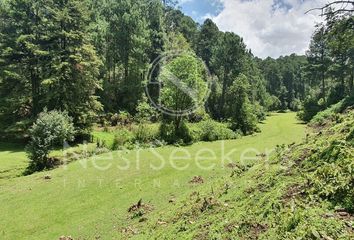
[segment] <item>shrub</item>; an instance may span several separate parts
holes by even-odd
[[[164,141],[165,141],[169,144],[174,144],[178,143],[187,144],[191,143],[193,139],[190,133],[190,131],[187,125],[183,122],[181,123],[179,127],[175,127],[177,126],[172,122],[163,121],[160,126],[159,131],[160,138]]]
[[[308,97],[304,102],[303,110],[298,113],[298,117],[302,120],[306,122],[308,122],[319,112],[324,109],[323,100],[323,99],[318,100],[316,97]]]
[[[194,142],[195,141],[214,141],[221,140],[236,139],[238,135],[226,126],[226,124],[220,123],[210,119],[211,120],[206,120],[196,124],[196,128],[191,128],[193,129],[192,134]]]
[[[340,204],[350,212],[354,212],[354,190],[353,192],[354,184],[354,177],[353,172],[354,166],[352,148],[350,141],[334,141],[318,155],[315,155],[313,161],[317,161],[320,163],[315,172],[308,177],[312,187],[312,191],[320,196],[333,202],[337,205]]]
[[[143,102],[139,102],[138,106],[136,108],[136,112],[135,119],[137,122],[141,122],[156,121],[158,118],[158,114],[156,110],[145,101],[141,101]]]
[[[337,103],[344,98],[342,97],[345,96],[345,90],[341,84],[337,84],[332,88],[331,89],[327,99],[327,105],[331,105]]]
[[[154,128],[154,126],[146,124],[139,124],[136,129],[133,130],[134,137],[134,141],[140,143],[151,143],[158,139],[158,129]]]
[[[301,110],[301,106],[302,104],[300,100],[296,98],[294,99],[290,102],[290,109],[293,111],[297,111]]]
[[[124,111],[120,111],[118,115],[117,113],[111,116],[111,122],[112,126],[122,125],[126,125],[131,123],[132,121],[132,117],[128,112]]]
[[[318,113],[313,117],[310,123],[313,124],[318,125],[322,125],[327,121],[332,119],[332,118],[335,114],[340,105],[340,103],[339,103],[330,107],[325,110]]]
[[[188,117],[189,122],[197,123],[202,121],[205,120],[209,119],[210,117],[207,112],[206,112],[204,108],[201,108],[196,111],[190,114]]]
[[[325,110],[318,113],[312,118],[311,123],[312,124],[319,125],[323,125],[326,121],[333,120],[336,116],[336,114],[341,113],[349,107],[353,106],[354,104],[354,96],[350,96],[331,106]]]
[[[255,114],[258,121],[264,121],[266,118],[266,112],[263,106],[261,106],[257,101],[253,106],[254,110],[254,114]]]
[[[132,132],[128,130],[123,128],[116,131],[115,134],[112,146],[112,150],[117,150],[125,146],[131,145],[133,143],[134,137],[133,133]]]
[[[270,98],[269,103],[269,108],[267,108],[271,111],[279,110],[281,107],[281,102],[278,97],[274,96],[273,94]]]
[[[57,111],[53,111],[49,112],[45,111],[40,114],[37,120],[29,131],[30,135],[30,141],[26,149],[27,152],[30,159],[30,164],[28,168],[28,173],[30,173],[52,167],[52,161],[50,161],[49,156],[50,151],[55,147],[61,144],[65,141],[73,141],[75,132],[72,119],[66,112]]]

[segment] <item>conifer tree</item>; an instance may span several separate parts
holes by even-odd
[[[59,109],[63,111],[67,111],[74,121],[76,127],[82,130],[86,129],[90,126],[97,111],[101,109],[101,105],[95,95],[95,91],[101,87],[101,83],[98,78],[99,68],[101,63],[91,42],[89,31],[89,11],[85,2],[78,0],[60,0],[54,1],[50,9],[51,19],[51,27],[48,29],[50,42],[50,52],[51,58],[50,67],[48,70],[47,78],[42,82],[47,92],[46,97],[48,109]]]
[[[47,39],[48,39],[47,23],[48,15],[46,1],[22,0],[15,0],[9,2],[1,8],[0,17],[1,26],[0,45],[0,74],[3,80],[0,86],[0,93],[2,98],[3,108],[5,113],[13,113],[36,116],[41,109],[41,98],[43,91],[41,87],[44,71],[46,68],[49,56]],[[23,114],[18,111],[22,109],[28,109]]]

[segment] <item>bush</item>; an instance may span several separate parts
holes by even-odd
[[[255,114],[258,121],[264,121],[266,118],[266,112],[263,106],[261,106],[257,101],[253,106],[254,110],[254,114]]]
[[[200,108],[200,109],[192,113],[188,116],[188,121],[190,122],[197,123],[202,121],[205,120],[209,119],[210,117],[207,112],[206,112],[204,108]]]
[[[191,137],[190,131],[187,125],[183,122],[182,121],[181,125],[177,128],[174,122],[169,122],[163,121],[160,126],[159,130],[159,134],[161,139],[169,144],[177,144],[175,143],[182,144],[190,144],[193,140],[192,135]]]
[[[133,130],[134,137],[134,141],[140,143],[151,143],[158,139],[159,136],[158,129],[154,128],[154,126],[146,124],[139,124],[136,129]]]
[[[278,97],[277,97],[273,95],[272,95],[269,100],[269,104],[268,102],[269,105],[268,110],[272,111],[279,110],[281,107],[281,102]]]
[[[133,144],[134,136],[132,132],[126,129],[120,129],[116,131],[113,142],[112,146],[112,150],[116,150],[120,149],[125,146],[126,148],[129,145]]]
[[[294,100],[290,102],[290,109],[293,111],[297,111],[301,110],[302,104],[300,100],[296,98],[294,99],[292,99]]]
[[[136,112],[135,119],[137,122],[142,122],[157,121],[158,117],[158,112],[151,106],[145,101],[141,101],[136,108]]]
[[[40,114],[37,120],[29,131],[30,135],[30,141],[26,149],[27,152],[30,159],[30,164],[28,168],[28,173],[30,173],[52,167],[52,162],[49,158],[49,154],[52,149],[57,146],[61,145],[65,141],[73,141],[75,132],[72,118],[68,116],[67,112],[53,111],[49,112],[45,111]]]
[[[306,122],[309,122],[317,113],[321,111],[325,108],[324,105],[323,99],[318,100],[316,97],[308,97],[304,102],[303,110],[298,113],[298,117],[302,120]]]
[[[120,111],[118,115],[117,113],[111,116],[111,122],[112,126],[123,125],[127,125],[131,123],[132,121],[132,117],[128,112],[124,111]]]
[[[227,124],[220,123],[210,119],[211,120],[206,120],[196,124],[192,131],[193,140],[196,141],[213,141],[222,140],[235,139],[239,136],[225,125]]]
[[[341,84],[337,84],[332,88],[331,89],[327,99],[327,105],[331,105],[337,103],[344,98],[342,97],[345,96],[345,90]]]
[[[350,96],[331,106],[325,110],[318,113],[312,118],[311,123],[311,124],[322,125],[327,121],[332,120],[336,117],[338,113],[341,113],[348,108],[353,106],[354,104],[354,97],[352,96]]]

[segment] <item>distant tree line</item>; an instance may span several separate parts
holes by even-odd
[[[353,18],[351,14],[331,14],[329,10],[324,24],[318,26],[306,56],[290,55],[276,59],[268,58],[263,60],[255,57],[245,44],[242,38],[235,33],[223,32],[209,19],[200,25],[177,9],[172,1],[150,0],[6,0],[1,2],[0,15],[0,120],[3,130],[24,124],[33,122],[43,109],[65,111],[72,118],[78,135],[88,134],[93,123],[99,121],[99,116],[124,112],[133,116],[154,116],[154,119],[163,121],[164,117],[154,115],[145,96],[144,89],[151,64],[165,52],[176,50],[185,50],[191,52],[194,57],[202,59],[209,70],[212,78],[211,92],[203,112],[218,121],[228,121],[234,130],[239,130],[246,134],[256,130],[256,122],[264,119],[266,111],[287,110],[303,110],[302,118],[307,119],[306,107],[317,108],[334,103],[352,92],[353,86]],[[149,91],[154,99],[171,99],[162,90],[152,87]],[[159,81],[160,73],[159,69],[151,75],[152,81]],[[179,69],[181,63],[176,60],[178,65],[170,66],[171,69]],[[196,62],[195,60],[185,57],[184,61]]]

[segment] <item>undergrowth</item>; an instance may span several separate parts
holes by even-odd
[[[302,143],[278,147],[271,161],[260,160],[258,164],[245,171],[235,171],[232,165],[228,171],[230,174],[209,184],[205,184],[187,198],[177,203],[162,215],[160,221],[166,224],[157,224],[151,221],[139,227],[145,229],[134,237],[141,238],[147,235],[152,239],[174,239],[175,235],[180,239],[324,239],[353,239],[354,235],[354,173],[354,110],[348,110],[327,122],[324,128],[318,129],[306,137]]]

